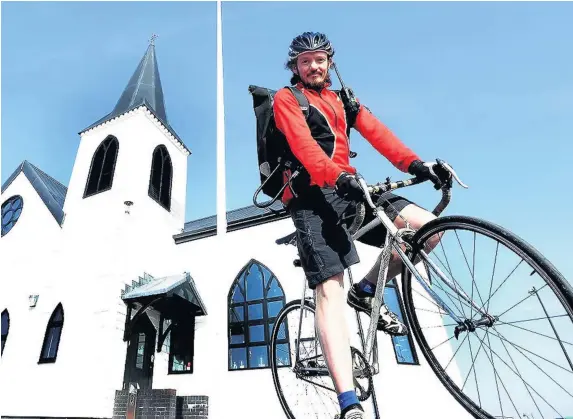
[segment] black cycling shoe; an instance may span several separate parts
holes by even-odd
[[[377,324],[377,330],[382,331],[394,336],[403,336],[408,335],[408,331],[405,325],[399,321],[398,317],[392,312],[388,308],[385,304],[382,304]],[[354,284],[348,292],[347,301],[348,304],[355,309],[370,315],[372,308],[373,295],[367,294],[360,290],[359,284]]]

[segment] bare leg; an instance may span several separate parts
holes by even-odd
[[[316,287],[316,321],[321,347],[336,390],[338,394],[348,391],[354,390],[351,353],[348,332],[344,313],[345,305],[344,301],[345,295],[343,284],[343,272],[328,279]]]
[[[436,218],[433,214],[415,205],[411,204],[402,209],[399,214],[407,220],[413,228],[417,230],[428,222]],[[387,278],[390,279],[395,277],[402,272],[402,263],[400,258],[393,249],[390,259],[388,270]],[[374,265],[365,277],[367,281],[373,284],[377,283],[381,260],[380,256],[376,261]],[[432,251],[439,242],[438,237],[432,237],[425,249],[428,253]],[[396,217],[394,224],[399,228],[405,227],[405,221],[400,217]]]

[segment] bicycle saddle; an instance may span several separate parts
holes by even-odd
[[[275,241],[277,245],[278,244],[289,244],[296,245],[296,231],[292,233],[291,233],[286,236],[280,238]]]

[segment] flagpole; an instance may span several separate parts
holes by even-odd
[[[221,0],[217,0],[217,5],[217,172],[217,235],[225,235],[227,226],[226,213],[226,189],[225,178],[226,174],[225,165],[225,137],[224,114],[223,74],[222,32],[222,5]]]

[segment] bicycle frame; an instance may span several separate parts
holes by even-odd
[[[427,283],[403,250],[401,245],[411,248],[412,244],[407,237],[412,235],[416,232],[411,229],[406,220],[406,227],[399,230],[381,208],[377,207],[372,200],[371,193],[384,193],[401,188],[415,185],[423,182],[415,178],[392,182],[388,179],[384,184],[368,185],[361,176],[357,174],[357,179],[365,193],[367,205],[374,216],[373,220],[362,227],[364,214],[359,214],[363,208],[358,207],[356,219],[349,230],[353,240],[358,239],[372,229],[382,224],[386,229],[383,248],[379,256],[382,260],[380,267],[378,278],[366,340],[364,356],[368,362],[372,362],[374,344],[377,327],[377,321],[382,303],[391,253],[394,249],[401,260],[418,282],[435,302],[460,325],[464,323]],[[487,313],[443,274],[437,265],[430,259],[425,251],[419,249],[419,256],[441,279],[454,293],[473,307],[477,313],[481,313],[484,317],[488,317]],[[447,206],[451,196],[452,181],[449,181],[442,188],[442,199],[432,212],[438,217]],[[306,278],[303,278],[303,294],[301,300],[301,314],[298,327],[298,341],[300,344],[300,334],[302,326],[302,312],[306,298],[307,285]],[[462,186],[467,188],[448,164],[437,159],[438,164],[451,173],[453,178]],[[325,368],[303,367],[302,372],[324,372]],[[299,345],[298,343],[295,358],[295,366],[300,362]],[[316,296],[314,292],[312,299],[316,302]]]
[[[435,302],[460,325],[464,323],[427,283],[407,256],[401,246],[402,244],[411,248],[412,243],[403,237],[416,233],[408,226],[399,230],[381,208],[376,207],[371,197],[372,192],[386,192],[420,183],[416,178],[391,183],[388,179],[385,184],[371,186],[367,185],[363,178],[358,175],[357,179],[365,193],[365,197],[368,205],[375,216],[373,220],[360,228],[352,234],[352,239],[356,240],[375,227],[381,224],[386,228],[384,243],[380,256],[381,261],[377,284],[369,325],[364,356],[370,363],[372,353],[374,337],[387,279],[386,279],[391,252],[395,250],[401,261]],[[481,313],[485,317],[489,317],[486,312],[444,275],[437,265],[430,259],[425,251],[419,249],[419,256],[441,279],[454,293],[473,307],[477,313]],[[448,204],[450,199],[451,181],[442,186],[442,199],[433,211],[434,215],[439,216]],[[459,179],[451,167],[445,163],[437,160],[462,186],[467,187]],[[364,219],[360,220],[354,224],[361,224]]]

